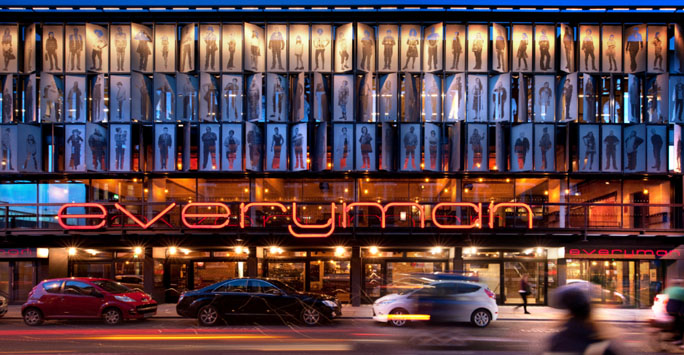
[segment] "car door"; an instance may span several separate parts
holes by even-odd
[[[297,317],[302,309],[301,301],[296,297],[285,292],[269,282],[262,280],[250,280],[249,285],[250,289],[254,294],[255,303],[254,310],[261,314],[281,318],[294,316]]]
[[[99,312],[101,307],[104,302],[104,298],[97,296],[99,293],[94,286],[86,282],[74,280],[67,280],[64,285],[62,296],[62,308],[63,312],[62,317],[69,318],[94,318],[100,316]]]
[[[248,291],[248,279],[236,279],[225,283],[214,291],[214,301],[216,306],[224,316],[236,316],[248,314],[252,311],[248,310],[250,306],[251,296]]]
[[[42,303],[40,308],[46,318],[57,316],[61,316],[63,314],[62,305],[62,288],[63,280],[57,280],[53,281],[46,282],[42,284],[43,290],[43,294],[40,299]]]

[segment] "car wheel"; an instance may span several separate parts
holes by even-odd
[[[314,308],[309,306],[310,307],[306,307],[302,310],[301,317],[302,321],[308,326],[313,326],[319,324],[321,321],[321,314],[318,310]]]
[[[492,317],[490,312],[488,310],[484,309],[476,309],[471,316],[471,323],[476,326],[482,328],[488,326],[491,321]]]
[[[123,320],[122,312],[119,309],[115,308],[109,308],[104,310],[102,316],[106,324],[111,325],[116,325],[120,324]]]
[[[44,322],[44,318],[42,313],[39,309],[35,308],[29,308],[24,311],[23,316],[24,321],[26,325],[32,326],[36,326],[40,325]]]
[[[214,306],[210,305],[206,305],[201,308],[198,312],[197,318],[200,325],[207,326],[212,326],[216,325],[219,319],[219,314],[217,310]]]
[[[406,315],[410,312],[402,308],[396,308],[398,309],[394,309],[388,314],[390,315],[389,320],[389,324],[396,327],[401,327],[406,326],[407,322],[406,318],[402,318],[401,315]],[[398,318],[392,318],[394,317],[392,316],[396,317]]]

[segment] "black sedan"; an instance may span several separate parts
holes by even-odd
[[[196,317],[201,325],[210,326],[215,325],[221,320],[228,320],[235,317],[247,316],[251,319],[265,317],[283,319],[296,319],[307,325],[316,325],[330,320],[341,315],[341,308],[339,302],[330,296],[317,294],[302,293],[277,280],[265,279],[248,279],[243,278],[224,281],[196,290],[186,292],[181,295],[176,308],[178,314],[184,317],[192,318]]]

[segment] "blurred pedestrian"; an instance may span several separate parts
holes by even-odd
[[[522,306],[524,310],[524,314],[531,314],[531,313],[527,311],[527,296],[531,294],[531,287],[528,281],[528,275],[524,274],[521,279],[520,282],[520,286],[519,291],[518,291],[523,301],[523,302]],[[517,309],[521,307],[521,305],[519,305],[514,308]]]
[[[668,295],[668,300],[666,306],[666,310],[669,315],[673,317],[674,321],[673,325],[674,339],[674,344],[681,345],[683,340],[684,332],[684,289],[683,285],[684,281],[680,279],[674,279],[670,286],[665,289],[664,293]]]

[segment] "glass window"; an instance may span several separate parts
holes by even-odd
[[[67,281],[64,287],[64,291],[63,293],[67,294],[78,295],[82,295],[91,296],[95,290],[95,287],[87,283],[82,282],[78,281]]]
[[[264,179],[255,179],[255,201],[296,201],[326,203],[342,200],[352,200],[354,196],[354,180],[351,179],[329,180],[322,181],[314,179],[285,179],[268,178]]]
[[[118,294],[130,292],[132,291],[131,289],[119,283],[106,280],[97,280],[91,282],[106,291],[111,293]]]
[[[477,285],[461,283],[458,283],[458,293],[470,293],[478,291],[481,287]]]
[[[197,201],[197,179],[162,179],[152,179],[147,185],[146,191],[144,191],[147,200],[151,202],[168,202],[173,201],[178,202]]]
[[[215,289],[215,292],[248,292],[248,280],[244,279],[239,279],[241,280],[233,280],[226,283]]]
[[[197,186],[198,192],[197,200],[200,201],[243,202],[250,201],[250,190],[249,192],[250,182],[248,179],[233,180],[227,179],[197,179]]]
[[[246,262],[221,261],[203,262],[194,262],[194,288],[202,288],[215,283],[228,279],[243,277],[246,273]]]
[[[249,286],[248,288],[250,293],[265,293],[274,294],[279,293],[279,289],[273,285],[269,283],[262,280],[249,280]]]
[[[135,179],[96,179],[91,181],[91,201],[108,201],[129,202],[142,201],[143,195],[143,183],[141,179],[133,178]]]
[[[476,178],[474,179],[464,179],[462,187],[462,201],[467,202],[482,202],[486,203],[493,202],[510,202],[514,197],[514,184],[511,182],[515,179],[502,179]]]
[[[294,263],[290,262],[268,262],[267,266],[268,268],[267,277],[276,279],[286,283],[299,291],[304,291],[306,263],[302,262],[298,262]]]
[[[73,264],[73,272],[72,276],[79,277],[111,278],[112,272],[112,263],[93,263],[79,262]]]
[[[62,281],[51,281],[53,282],[48,282],[43,284],[43,287],[47,293],[60,293],[60,290],[62,285]]]

